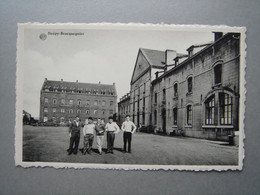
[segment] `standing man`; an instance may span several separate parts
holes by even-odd
[[[107,132],[107,153],[112,153],[113,155],[113,150],[114,144],[115,134],[119,132],[120,130],[120,129],[116,123],[114,122],[113,121],[113,117],[109,117],[109,122],[106,124],[105,129]]]
[[[95,124],[93,124],[93,120],[92,117],[89,117],[88,120],[84,126],[83,130],[84,142],[83,155],[86,155],[86,151],[89,154],[91,154],[91,151],[93,143],[94,138]]]
[[[70,145],[68,151],[68,155],[71,155],[72,153],[77,154],[78,150],[78,149],[80,138],[81,123],[79,119],[79,116],[76,116],[75,120],[71,123],[69,128],[70,140]]]
[[[96,133],[96,137],[97,147],[100,155],[102,155],[102,148],[104,136],[105,130],[105,126],[103,122],[102,122],[100,118],[98,118],[98,120],[95,126]]]
[[[122,127],[122,131],[124,131],[123,136],[124,145],[124,149],[123,151],[125,154],[126,150],[126,146],[128,142],[128,152],[131,153],[131,146],[132,134],[136,131],[136,127],[134,123],[131,121],[130,120],[130,116],[128,115],[127,114],[125,122],[123,122]]]

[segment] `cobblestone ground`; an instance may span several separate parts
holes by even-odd
[[[95,143],[96,139],[94,141],[93,151],[91,155],[84,155],[80,152],[76,155],[73,154],[69,156],[66,151],[69,145],[68,127],[40,127],[24,126],[23,141],[23,161],[30,161],[55,162],[97,163],[122,164],[144,164],[167,165],[237,165],[238,161],[238,147],[233,146],[229,146],[221,142],[216,142],[205,140],[182,137],[172,137],[141,133],[134,133],[132,140],[132,153],[122,153],[123,141],[123,133],[121,132],[116,135],[114,147],[115,147],[114,154],[105,154],[99,155],[97,152]],[[81,149],[83,146],[83,136],[81,136],[80,145]],[[103,145],[104,150],[106,149],[106,140]]]

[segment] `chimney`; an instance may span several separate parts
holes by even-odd
[[[45,78],[45,81],[47,81],[47,78]]]
[[[61,79],[61,84],[63,81],[63,79]]]
[[[223,32],[213,32],[214,34],[214,41],[216,41],[223,36]]]
[[[165,52],[165,68],[166,66],[165,71],[167,71],[167,67],[168,65],[172,65],[174,64],[174,60],[176,57],[177,56],[177,52],[175,50],[171,50],[167,49]]]
[[[99,84],[101,84],[101,81],[99,81]]]
[[[113,84],[115,87],[115,82]]]
[[[78,80],[75,81],[78,83]]]

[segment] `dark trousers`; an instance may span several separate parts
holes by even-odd
[[[72,131],[71,134],[70,141],[69,152],[73,152],[72,151],[76,152],[78,149],[80,138],[80,132],[78,132]],[[74,145],[74,149],[73,147]]]
[[[90,153],[92,148],[94,137],[94,135],[92,134],[86,134],[84,137],[84,147],[83,151],[86,152],[86,151]]]
[[[126,146],[128,142],[128,152],[131,152],[131,147],[132,133],[130,132],[124,132],[123,136],[124,146],[124,151],[126,151]]]
[[[114,132],[107,132],[107,150],[108,152],[112,152],[113,150],[114,144],[115,136]]]

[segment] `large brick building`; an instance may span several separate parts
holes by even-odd
[[[98,118],[105,119],[103,120],[107,121],[109,116],[113,116],[116,112],[116,108],[117,94],[115,84],[111,85],[101,84],[102,83],[97,84],[74,82],[67,82],[62,79],[59,81],[53,81],[45,79],[41,90],[40,105],[40,122],[50,122],[58,124],[66,124],[73,120],[77,115],[78,115],[82,121],[91,116],[95,119]]]
[[[239,93],[240,44],[240,33],[224,33],[216,32],[214,42],[206,44],[197,45],[193,45],[187,49],[188,55],[180,55],[176,54],[167,56],[167,51],[156,57],[162,64],[155,69],[151,66],[148,66],[149,62],[144,54],[139,54],[143,51],[140,50],[135,67],[131,83],[130,111],[136,124],[142,123],[144,126],[152,125],[157,132],[167,133],[176,132],[182,130],[185,136],[218,140],[227,140],[229,135],[234,133],[234,131],[238,131]],[[141,68],[146,64],[146,68]]]

